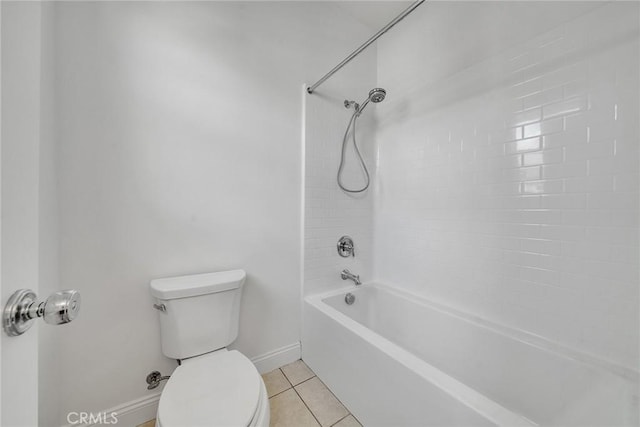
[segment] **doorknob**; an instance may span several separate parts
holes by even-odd
[[[43,302],[38,302],[36,294],[32,290],[26,289],[22,289],[15,292],[9,299],[4,309],[3,318],[3,327],[6,333],[10,336],[17,336],[22,334],[32,326],[34,318],[42,317],[46,323],[57,325],[70,322],[77,316],[80,306],[80,295],[78,291],[74,290],[65,290],[56,292],[50,296]]]

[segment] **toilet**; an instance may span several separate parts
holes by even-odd
[[[243,270],[228,271],[151,280],[150,291],[157,301],[154,306],[159,313],[162,351],[165,356],[179,360],[179,364],[166,384],[160,398],[156,420],[156,427],[236,427],[255,426],[268,427],[270,418],[269,402],[264,382],[252,362],[239,351],[225,349],[237,338],[241,294],[246,275]]]

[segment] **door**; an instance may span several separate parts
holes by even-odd
[[[0,55],[2,60],[0,74],[0,298],[2,309],[11,294],[21,288],[30,288],[38,293],[39,269],[39,222],[38,209],[40,121],[41,4],[34,2],[0,2]],[[36,321],[34,326],[24,334],[16,337],[9,337],[2,331],[0,342],[1,364],[0,375],[1,392],[0,409],[0,425],[5,426],[38,426],[38,325]]]

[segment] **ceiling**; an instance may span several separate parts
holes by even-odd
[[[336,5],[353,18],[372,29],[373,34],[383,27],[398,15],[410,5],[413,1],[337,1]]]

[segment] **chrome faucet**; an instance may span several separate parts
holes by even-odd
[[[361,282],[359,276],[350,272],[348,269],[344,269],[341,273],[341,278],[344,280],[352,280],[355,284],[356,285],[361,285]]]

